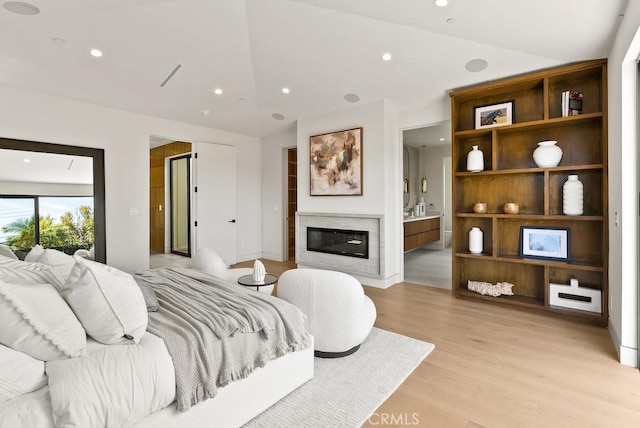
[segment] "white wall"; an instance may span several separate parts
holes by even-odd
[[[636,104],[637,90],[636,84],[637,68],[636,59],[640,51],[640,37],[637,32],[640,25],[640,1],[630,1],[619,28],[616,39],[608,59],[609,130],[609,286],[611,301],[609,325],[610,333],[623,364],[635,366],[637,362],[638,345],[637,341],[638,311],[637,301],[638,285],[638,198],[638,166],[637,161],[638,155],[636,126],[638,117]],[[619,216],[619,226],[615,222],[617,212]]]
[[[149,134],[158,135],[182,141],[209,142],[232,145],[237,148],[238,224],[237,244],[239,261],[262,252],[261,231],[262,205],[261,200],[261,145],[259,139],[209,128],[156,118],[0,85],[0,116],[2,120],[1,137],[105,149],[107,259],[109,264],[127,271],[147,268],[149,264]],[[130,207],[138,208],[139,215],[130,215]]]
[[[52,183],[23,182],[13,181],[9,182],[5,181],[0,181],[0,194],[11,195],[28,195],[51,196],[93,196],[93,184],[87,184]]]
[[[287,213],[286,209],[287,197],[286,193],[288,166],[286,162],[286,149],[297,146],[297,132],[295,126],[285,132],[264,138],[262,144],[263,148],[262,165],[263,174],[262,179],[262,226],[263,258],[279,261],[284,261],[286,257],[285,250],[285,229]]]
[[[427,193],[425,196],[425,202],[429,207],[429,204],[434,204],[433,210],[438,211],[442,213],[444,209],[443,205],[444,193],[443,158],[451,156],[451,144],[432,147],[427,147],[422,149],[422,169],[421,174],[427,178]],[[441,226],[444,228],[444,224]]]
[[[402,195],[401,190],[401,149],[395,119],[395,113],[384,100],[373,102],[298,120],[297,134],[298,152],[298,211],[305,212],[384,215],[385,240],[384,249],[384,278],[381,282],[371,279],[365,282],[369,285],[388,286],[399,281],[399,261],[401,250],[400,244]],[[309,196],[309,137],[313,135],[363,126],[363,196]]]

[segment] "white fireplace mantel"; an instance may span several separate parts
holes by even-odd
[[[371,278],[384,278],[384,253],[383,249],[384,229],[384,216],[380,215],[296,212],[296,261],[299,266],[304,266],[335,270],[359,276]],[[311,227],[369,231],[369,259],[355,258],[341,255],[307,251],[307,227]]]

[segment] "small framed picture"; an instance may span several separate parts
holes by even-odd
[[[562,261],[569,261],[569,246],[570,228],[526,226],[521,226],[520,241],[520,256],[526,258],[535,258]]]
[[[475,107],[474,109],[475,121],[475,129],[479,129],[500,126],[509,125],[513,123],[514,117],[514,100],[510,100],[499,103]]]

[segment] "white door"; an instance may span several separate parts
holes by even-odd
[[[236,253],[236,147],[207,143],[197,143],[194,151],[197,155],[194,160],[194,195],[195,221],[194,225],[195,249],[202,248],[211,248],[219,254],[227,264],[237,263]]]

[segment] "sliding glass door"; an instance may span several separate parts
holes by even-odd
[[[187,256],[191,256],[190,211],[191,202],[190,199],[191,177],[191,154],[184,156],[170,159],[170,202],[171,248],[171,252],[177,254]]]

